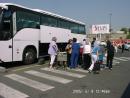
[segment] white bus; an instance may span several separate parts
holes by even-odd
[[[0,62],[7,62],[22,61],[26,64],[28,64],[32,63],[37,59],[42,56],[48,55],[47,54],[48,49],[49,45],[49,41],[50,42],[52,37],[57,37],[57,40],[58,46],[60,49],[64,49],[66,44],[68,40],[74,37],[78,39],[79,41],[83,40],[86,36],[85,23],[78,21],[65,17],[42,10],[26,8],[26,7],[20,5],[9,3],[0,3]]]

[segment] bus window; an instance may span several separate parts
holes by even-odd
[[[1,28],[0,36],[0,40],[9,40],[11,37],[11,17],[12,15],[10,10],[3,10],[3,15],[1,15],[2,19],[1,17],[0,30]]]
[[[38,15],[32,14],[34,13],[30,13],[19,11],[17,11],[16,16],[17,32],[18,31],[25,28],[36,28],[40,27],[40,16]]]
[[[71,23],[70,29],[71,27],[71,32],[74,33],[78,34],[79,32],[78,24],[75,23]]]
[[[56,18],[49,16],[46,15],[42,16],[41,20],[41,24],[44,25],[48,26],[57,27],[57,18]]]
[[[81,34],[85,34],[86,33],[85,30],[85,26],[79,25],[79,33]]]
[[[7,19],[11,17],[11,11],[9,10],[5,10],[4,12],[4,16],[2,16],[6,19],[7,17]]]
[[[2,8],[0,8],[0,23],[1,25],[2,15],[3,15],[2,12]]]
[[[3,36],[2,31],[2,21],[3,11],[1,7],[0,9],[0,40],[1,40]]]
[[[70,26],[69,22],[66,21],[61,19],[58,19],[58,27],[65,28],[66,29],[70,29]]]

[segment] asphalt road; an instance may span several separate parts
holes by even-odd
[[[126,51],[122,54],[120,51],[114,56],[116,57],[114,61],[113,69],[111,71],[107,69],[100,71],[100,74],[87,73],[87,72],[81,69],[76,71],[77,70],[61,70],[59,69],[58,71],[54,70],[48,70],[47,66],[46,64],[40,65],[36,64],[25,66],[20,66],[9,68],[9,71],[4,73],[0,73],[0,98],[130,98],[130,51]]]

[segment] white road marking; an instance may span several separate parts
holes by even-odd
[[[87,70],[79,69],[81,68],[78,68],[74,69],[69,69],[77,72],[88,73],[88,71]]]
[[[60,74],[73,77],[78,78],[82,78],[86,76],[82,74],[73,73],[65,71],[60,70],[56,70],[52,69],[45,67],[47,68],[41,68],[41,70],[50,71],[51,72]]]
[[[119,57],[123,59],[130,60],[130,57]]]
[[[124,61],[128,61],[128,60],[115,57],[114,58],[114,59]]]
[[[113,64],[115,65],[120,63],[120,62],[114,59],[113,60]],[[103,63],[105,66],[106,62],[106,61],[104,61]]]
[[[2,83],[0,83],[0,96],[4,97],[5,98],[25,98],[29,97],[29,96],[23,93],[8,86]]]
[[[11,70],[15,72],[18,71],[25,70],[30,68],[42,66],[43,65],[31,65],[33,66],[19,68],[13,70]]]
[[[43,78],[57,82],[65,84],[71,82],[73,80],[70,80],[59,77],[47,74],[36,71],[32,70],[28,71],[25,72],[25,73],[39,77]]]
[[[120,62],[116,60],[113,60],[113,63],[118,63],[119,65]]]
[[[40,82],[32,80],[22,76],[14,74],[10,74],[5,76],[6,77],[7,77],[18,82],[28,86],[42,91],[46,91],[51,89],[55,87],[45,84],[44,84]]]

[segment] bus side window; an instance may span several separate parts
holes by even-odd
[[[38,29],[40,29],[40,25],[37,24],[36,27]]]

